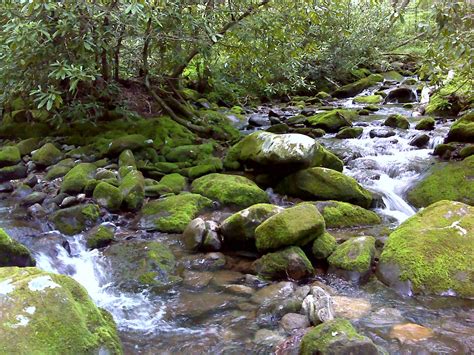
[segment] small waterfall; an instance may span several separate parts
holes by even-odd
[[[429,102],[430,96],[431,88],[427,86],[424,86],[421,92],[421,95],[420,104],[426,104]]]

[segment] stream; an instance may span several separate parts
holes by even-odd
[[[4,198],[0,202],[0,218],[3,228],[13,237],[28,246],[33,252],[39,268],[51,272],[70,275],[85,287],[96,304],[111,312],[118,326],[126,354],[222,353],[231,354],[253,353],[258,354],[271,353],[275,346],[289,337],[278,326],[278,322],[266,319],[254,294],[232,289],[227,285],[248,285],[256,290],[266,285],[254,285],[245,275],[244,270],[251,260],[247,255],[233,254],[226,260],[235,266],[232,270],[195,268],[195,282],[185,282],[162,294],[126,292],[117,288],[110,272],[110,262],[101,250],[87,250],[82,234],[72,237],[62,236],[37,220],[25,219],[26,211]],[[334,231],[334,236],[342,238],[371,233],[382,239],[388,235],[383,229],[392,229],[417,212],[405,199],[405,193],[427,170],[436,161],[432,155],[433,147],[442,142],[452,122],[437,120],[435,130],[426,132],[413,129],[419,119],[413,116],[414,110],[399,104],[384,104],[376,113],[360,117],[353,125],[363,127],[363,135],[357,139],[336,139],[334,134],[328,134],[317,140],[344,160],[344,173],[353,177],[377,196],[378,202],[375,211],[383,217],[383,225],[376,228]],[[361,286],[318,273],[313,278],[332,287],[338,296],[348,299],[349,305],[346,310],[357,329],[392,354],[425,354],[472,353],[474,349],[474,300],[464,300],[451,297],[402,297],[376,280]],[[157,233],[141,233],[143,239],[160,241],[169,245],[181,266],[192,259],[195,265],[203,265],[209,256],[204,254],[188,254],[184,249],[180,235]],[[415,342],[395,340],[390,332],[394,325],[408,322],[419,324],[433,330],[434,335],[427,339]],[[395,112],[409,117],[411,126],[406,130],[394,129],[396,135],[386,138],[370,138],[370,130],[381,128],[386,117]],[[120,239],[124,240],[136,236],[138,232],[125,223],[125,216],[113,216],[110,222],[115,224]],[[410,141],[421,132],[430,135],[430,143],[422,149],[409,145]],[[335,106],[349,108],[362,108],[352,103],[352,98],[330,102]],[[285,204],[291,203],[269,190],[272,200]],[[284,107],[285,115],[292,116],[298,110]],[[260,107],[259,114],[268,115],[269,107]],[[220,211],[218,218],[226,217],[229,211]],[[290,347],[281,353],[296,353]],[[296,289],[304,286],[294,284]]]

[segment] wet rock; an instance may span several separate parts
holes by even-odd
[[[360,298],[356,298],[341,296],[332,296],[333,306],[335,314],[335,317],[343,318],[351,320],[356,320],[360,319],[369,314],[372,307],[369,301],[365,299]]]
[[[267,329],[259,329],[255,334],[253,342],[256,344],[261,345],[270,346],[272,347],[280,343],[286,339],[276,331],[271,330]]]
[[[225,291],[229,293],[244,296],[250,296],[254,294],[255,290],[251,287],[243,285],[233,284],[229,285],[225,285]]]
[[[399,310],[394,308],[381,308],[375,312],[371,314],[367,318],[367,322],[373,327],[382,327],[390,325],[399,323],[404,321],[404,318]]]
[[[435,127],[435,122],[434,118],[430,117],[426,117],[428,118],[424,118],[417,123],[415,127],[416,130],[428,130],[426,131],[433,130]]]
[[[4,182],[6,181],[25,178],[27,175],[27,169],[25,165],[21,164],[17,164],[17,165],[0,168],[0,182]]]
[[[268,116],[262,115],[264,114],[255,113],[250,116],[248,122],[249,126],[258,127],[268,126],[271,124]]]
[[[372,74],[367,77],[361,79],[353,83],[345,85],[337,89],[332,95],[333,97],[338,98],[346,98],[353,97],[370,87],[375,85],[380,82],[384,81],[383,76],[377,74]]]
[[[299,329],[303,329],[309,327],[310,325],[309,321],[306,315],[303,315],[295,313],[289,313],[285,315],[284,315],[280,321],[280,325],[286,332],[290,334]]]
[[[363,208],[359,206],[344,202],[336,201],[320,201],[314,203],[324,218],[327,228],[341,228],[374,225],[381,223],[381,218],[374,212]]]
[[[33,188],[34,187],[38,184],[38,177],[36,175],[30,173],[24,181],[24,185],[25,184]]]
[[[386,138],[391,137],[396,135],[396,134],[393,130],[389,129],[382,128],[378,129],[372,129],[369,133],[370,138]]]
[[[32,193],[25,197],[21,200],[21,205],[28,207],[33,205],[37,203],[41,204],[47,196],[47,194],[43,192],[32,192]]]
[[[46,354],[57,353],[70,353],[72,348],[79,352],[83,350],[95,353],[105,352],[112,354],[118,354],[122,352],[121,343],[118,336],[116,326],[110,314],[104,310],[96,307],[85,289],[73,279],[67,276],[44,272],[36,268],[0,268],[0,284],[2,288],[0,295],[0,347],[4,353]]]
[[[165,244],[155,241],[127,241],[111,245],[104,253],[111,264],[111,271],[116,281],[117,286],[123,289],[136,292],[138,290],[149,289],[155,292],[160,292],[169,288],[183,281],[177,274],[175,257],[171,251]]]
[[[63,198],[60,204],[61,209],[62,208],[65,208],[70,207],[78,203],[79,202],[77,197],[75,196],[67,196]]]
[[[15,146],[5,146],[0,148],[0,167],[11,166],[16,164],[20,162],[21,161],[21,157],[19,149]]]
[[[222,243],[221,239],[218,233],[218,224],[213,221],[206,221],[201,218],[196,218],[190,222],[186,228],[183,233],[184,241],[187,249],[195,251],[199,250],[206,251],[217,251],[221,249]]]
[[[278,124],[274,124],[265,131],[272,133],[281,134],[288,133],[290,129],[288,125],[284,123],[280,123]]]
[[[16,146],[19,149],[21,156],[30,155],[31,153],[32,152],[40,147],[41,138],[29,138],[19,142]]]
[[[460,150],[459,152],[459,156],[463,159],[464,159],[470,156],[474,155],[474,144],[469,144],[471,145],[467,145]]]
[[[472,228],[474,221],[474,208],[463,203],[450,201],[440,201],[425,208],[399,226],[389,237],[381,255],[377,271],[379,278],[386,284],[394,288],[399,292],[405,294],[432,294],[457,295],[463,297],[474,297],[474,285],[471,281],[474,277],[474,265],[470,256],[474,254],[474,228]]]
[[[308,124],[315,128],[320,128],[327,132],[331,133],[335,133],[344,127],[351,127],[353,122],[358,116],[356,111],[336,109],[331,111],[319,113],[313,116],[307,118]]]
[[[242,207],[248,207],[254,204],[268,202],[268,195],[252,181],[242,176],[230,175],[214,173],[204,176],[193,181],[191,187],[192,193],[197,193],[226,205],[232,205]]]
[[[399,324],[392,327],[390,331],[390,336],[392,339],[396,339],[402,343],[412,343],[422,341],[430,338],[434,336],[434,332],[430,329],[417,324],[409,323],[405,323],[403,324]]]
[[[35,204],[27,208],[27,210],[29,215],[40,218],[46,216],[47,213],[45,209],[39,204]]]
[[[93,197],[97,202],[98,205],[107,209],[110,211],[118,211],[122,203],[123,196],[119,188],[116,187],[105,182],[100,182],[95,188],[93,193]]]
[[[14,187],[12,183],[10,182],[0,183],[0,193],[5,193],[12,192],[14,189]]]
[[[46,167],[54,164],[58,162],[62,157],[62,153],[56,146],[51,143],[47,143],[40,148],[32,153],[32,161],[37,165],[42,167]]]
[[[194,319],[207,316],[230,309],[235,308],[238,302],[243,300],[241,298],[236,296],[223,293],[218,294],[211,292],[207,292],[193,293],[188,292],[179,294],[175,304],[168,308],[168,316],[173,319],[177,317],[186,317]]]
[[[386,103],[406,103],[415,102],[416,100],[416,95],[412,89],[407,87],[399,87],[390,91],[387,96],[385,100]]]
[[[420,148],[427,146],[427,145],[429,142],[430,138],[428,135],[424,134],[422,134],[415,136],[409,143],[409,145],[414,146]]]
[[[327,354],[361,354],[368,355],[383,354],[383,351],[379,350],[370,339],[357,333],[349,321],[341,319],[335,319],[324,323],[312,329],[306,333],[302,339],[300,353],[302,355],[311,355],[316,353]]]
[[[446,144],[439,144],[434,148],[433,155],[438,156],[442,159],[447,160],[451,158],[452,153],[456,151],[456,147],[453,143],[450,143]]]
[[[239,272],[228,270],[221,270],[214,272],[212,281],[210,282],[214,285],[220,288],[226,288],[228,285],[237,283],[244,279],[244,274],[243,274]]]
[[[212,252],[205,254],[198,254],[182,258],[180,261],[183,265],[186,268],[198,271],[213,271],[222,269],[226,263],[226,259],[225,255],[219,252]]]
[[[278,249],[282,247],[294,245],[303,246],[324,233],[325,229],[324,220],[316,208],[310,204],[303,203],[294,207],[288,208],[277,214],[269,218],[257,227],[255,231],[256,247],[260,252]]]
[[[467,113],[457,120],[454,123],[450,128],[450,130],[446,139],[446,142],[459,142],[474,143],[474,112]]]
[[[309,320],[311,324],[316,325],[323,322],[329,321],[334,319],[334,315],[333,302],[332,298],[323,288],[316,286],[312,286],[311,290],[309,295],[305,297],[302,303],[302,311]]]
[[[270,217],[282,211],[281,207],[269,204],[256,204],[234,214],[226,219],[220,226],[220,231],[224,238],[225,245],[231,248],[250,249],[250,250],[255,249],[255,229],[262,223]]]
[[[27,185],[25,184],[20,184],[20,186],[19,184],[13,193],[12,192],[12,197],[15,198],[19,199],[21,200],[25,198],[29,195],[33,193],[33,189]]]
[[[389,115],[387,119],[385,120],[383,124],[390,127],[395,128],[407,129],[411,126],[407,118],[400,114],[391,114],[393,115]]]
[[[60,161],[56,164],[49,167],[45,176],[45,180],[50,181],[55,179],[61,177],[65,176],[75,165],[75,163],[73,159],[65,159]]]
[[[74,194],[81,193],[84,189],[89,180],[94,178],[96,170],[96,165],[89,163],[80,163],[70,170],[65,176],[63,182],[61,186],[61,192],[70,194]]]
[[[330,267],[329,272],[333,272],[346,279],[352,281],[358,281],[366,277],[370,273],[372,264],[375,254],[375,238],[370,236],[353,237],[338,246],[328,259]]]
[[[303,251],[298,247],[289,247],[287,248],[273,253],[269,253],[263,256],[254,263],[257,274],[262,277],[273,280],[285,279],[289,278],[295,280],[299,280],[310,276],[314,273],[314,269],[311,263],[308,259]]]
[[[251,297],[251,301],[256,304],[261,304],[268,303],[272,301],[279,300],[287,298],[294,292],[296,288],[294,283],[286,281],[277,283],[264,287],[259,290]]]
[[[59,231],[68,235],[73,235],[81,232],[88,228],[92,227],[100,217],[100,211],[98,206],[93,204],[85,204],[62,209],[49,216],[50,220]]]
[[[277,186],[277,191],[287,195],[306,199],[325,200],[335,200],[352,203],[366,208],[370,207],[372,200],[372,194],[364,188],[354,179],[350,177],[331,169],[321,168],[317,167],[303,170],[289,176],[282,180]]]
[[[328,258],[333,252],[337,246],[337,242],[335,238],[329,233],[325,232],[325,233],[314,240],[312,247],[312,253],[314,257],[318,260],[323,260]]]
[[[382,102],[383,101],[383,97],[379,95],[375,94],[376,95],[358,96],[353,99],[354,104],[355,103],[362,104],[378,104]]]
[[[341,139],[352,139],[359,138],[363,133],[363,128],[359,127],[346,127],[341,130],[336,134],[336,138]]]
[[[204,271],[202,272],[188,270],[184,270],[182,277],[183,277],[183,284],[188,287],[198,289],[204,288],[204,287],[208,286],[213,276],[213,273]]]
[[[141,172],[136,170],[132,170],[120,181],[119,189],[122,195],[123,199],[122,203],[125,208],[129,210],[134,211],[139,210],[142,206],[144,201],[145,195],[145,187],[144,178]]]
[[[109,223],[105,223],[96,227],[95,227],[88,232],[85,236],[86,244],[89,249],[97,249],[105,247],[111,244],[114,240],[115,226]]]
[[[388,81],[394,81],[392,82],[398,83],[402,82],[404,80],[404,76],[402,75],[398,72],[394,70],[392,70],[382,74],[386,83]]]
[[[151,230],[156,230],[166,232],[183,232],[190,222],[203,210],[212,206],[212,201],[198,194],[182,193],[184,194],[170,196],[165,198],[147,203],[142,209],[139,224],[140,228]]]
[[[0,267],[13,266],[26,267],[31,266],[35,266],[36,262],[28,249],[24,246],[15,240],[10,237],[1,227],[0,229]],[[0,292],[0,300],[2,294]],[[1,318],[1,312],[0,314],[0,320]]]
[[[300,127],[302,128],[293,128],[290,133],[302,134],[308,136],[312,138],[317,138],[322,137],[327,133],[323,130],[318,128]],[[337,160],[333,159],[335,164],[333,168],[339,171],[338,164],[336,164]]]

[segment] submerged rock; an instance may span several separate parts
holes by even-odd
[[[430,329],[417,324],[411,323],[406,323],[402,324],[398,324],[392,327],[390,331],[390,338],[399,340],[402,343],[414,343],[425,340],[434,336],[434,332]]]
[[[25,267],[30,266],[35,266],[36,263],[29,250],[24,246],[15,240],[10,237],[4,230],[0,228],[0,267],[13,266]],[[1,288],[0,290],[0,298],[1,296]],[[0,316],[1,319],[1,313]]]
[[[369,132],[369,136],[372,138],[376,138],[374,137],[381,138],[386,138],[391,137],[396,135],[396,134],[392,129],[380,128],[378,129],[373,129]]]
[[[74,280],[67,276],[44,272],[36,268],[11,268],[0,268],[0,348],[4,353],[39,354],[45,354],[87,353],[99,353],[122,354],[122,349],[116,327],[111,315],[106,311],[95,306],[84,288]]]
[[[463,297],[474,297],[474,265],[471,260],[474,253],[474,208],[463,203],[450,201],[440,201],[425,208],[399,226],[389,237],[381,254],[377,272],[381,280],[401,293],[406,294],[432,294],[457,295]]]
[[[284,279],[289,278],[295,280],[299,280],[310,276],[314,273],[314,269],[312,265],[301,248],[297,247],[290,247],[273,253],[269,253],[263,256],[254,263],[257,274],[265,278],[273,280]]]

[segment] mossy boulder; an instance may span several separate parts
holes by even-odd
[[[294,171],[309,167],[322,166],[342,171],[343,165],[342,161],[332,153],[327,150],[310,137],[302,134],[282,134],[280,135],[267,132],[256,132],[247,136],[229,150],[225,159],[224,165],[228,168],[233,169],[238,169],[241,164],[262,171],[273,171],[277,172],[286,171]]]
[[[92,354],[97,353],[122,354],[122,348],[112,316],[107,312],[95,306],[85,289],[69,276],[48,273],[35,268],[24,268],[8,267],[0,269],[0,282],[2,289],[0,296],[0,347],[2,353],[17,354],[67,354],[72,352],[79,354]]]
[[[463,297],[474,297],[474,265],[472,258],[474,254],[474,207],[458,202],[444,200],[435,203],[420,211],[400,225],[389,237],[381,255],[377,272],[383,282],[395,288],[400,292],[408,295],[417,294],[457,295]]]
[[[27,175],[27,169],[25,165],[23,164],[16,164],[18,165],[9,166],[1,168],[0,169],[0,182],[4,182],[10,180],[25,178]]]
[[[463,159],[464,159],[470,156],[474,155],[474,144],[470,144],[465,146],[459,151],[459,156]]]
[[[429,115],[444,116],[455,116],[462,110],[463,106],[459,97],[456,93],[451,90],[454,87],[449,86],[442,89],[438,92],[431,96],[428,104],[425,110],[425,114]]]
[[[435,122],[434,118],[430,117],[429,117],[421,119],[416,125],[415,128],[417,130],[433,130],[435,127]]]
[[[381,218],[374,212],[363,208],[359,206],[344,202],[336,201],[321,201],[319,202],[315,202],[315,205],[324,218],[327,228],[343,228],[350,227],[367,226],[381,223]]]
[[[123,196],[120,189],[106,182],[98,183],[93,192],[93,197],[96,201],[98,205],[107,209],[110,211],[118,211],[120,208],[123,200]]]
[[[309,330],[303,337],[301,342],[300,355],[327,354],[353,354],[376,355],[385,353],[378,348],[369,338],[358,333],[348,320],[335,318],[336,319],[325,322]]]
[[[60,177],[64,176],[74,167],[75,163],[73,159],[68,158],[68,159],[61,160],[61,161],[54,165],[50,166],[47,170],[45,177],[46,180],[50,181]]]
[[[107,153],[110,156],[114,156],[119,155],[123,151],[127,149],[133,151],[145,148],[153,145],[153,140],[150,140],[144,136],[140,134],[134,134],[130,135],[126,135],[116,139],[112,141],[108,148]]]
[[[322,128],[325,132],[334,133],[338,131],[344,127],[352,127],[352,121],[358,117],[357,112],[352,110],[337,109],[333,110],[319,113],[313,116],[308,117],[307,121],[309,125],[315,128]]]
[[[377,84],[378,83],[384,80],[383,76],[378,74],[372,74],[367,77],[361,79],[353,83],[345,85],[339,88],[331,95],[336,98],[347,98],[352,97],[357,95],[366,89]]]
[[[195,166],[186,169],[187,176],[191,179],[195,179],[208,174],[220,172],[223,170],[223,164],[221,159],[216,157],[212,157],[199,162],[199,164]]]
[[[252,181],[245,177],[241,176],[213,173],[194,180],[191,186],[192,192],[199,194],[219,202],[225,205],[230,205],[242,207],[244,208],[259,203],[264,203],[268,202],[268,195]]]
[[[237,248],[255,250],[255,229],[262,223],[270,217],[282,211],[281,207],[269,204],[256,204],[234,214],[227,218],[220,226],[220,231],[224,237],[225,245],[233,249]]]
[[[417,207],[424,207],[438,201],[446,199],[458,201],[469,204],[474,204],[474,156],[470,156],[462,161],[458,162],[437,163],[428,173],[429,174],[413,187],[408,193],[407,197],[409,202]]]
[[[408,129],[410,126],[408,119],[404,116],[400,114],[392,114],[387,117],[383,124],[390,127],[395,128]]]
[[[399,83],[403,81],[405,78],[405,77],[396,71],[393,70],[388,72],[382,73],[382,74],[385,80],[399,82]]]
[[[336,138],[341,139],[352,139],[359,138],[363,133],[363,128],[361,127],[346,127],[342,129],[336,134]]]
[[[32,153],[32,161],[38,165],[38,166],[45,167],[52,165],[58,162],[62,158],[63,154],[56,146],[51,143],[47,143]]]
[[[337,240],[331,235],[327,231],[314,240],[312,247],[312,253],[316,260],[321,260],[326,259],[333,253],[337,246]]]
[[[169,174],[162,177],[159,182],[145,187],[145,196],[158,197],[162,195],[173,193],[174,194],[178,194],[186,188],[187,182],[185,177],[177,173],[172,173],[174,174]]]
[[[331,98],[331,95],[324,91],[321,91],[316,94],[317,99],[318,98],[321,99],[326,100]]]
[[[330,267],[330,272],[336,272],[340,275],[350,280],[356,281],[368,274],[371,270],[371,265],[375,255],[375,238],[370,236],[361,236],[359,237],[354,237],[344,242],[338,246],[333,253],[329,256],[328,260]],[[343,271],[341,273],[337,271]]]
[[[90,163],[80,163],[70,170],[65,176],[63,182],[61,186],[61,192],[71,194],[75,194],[80,193],[83,191],[89,180],[93,179],[97,168],[94,164]]]
[[[112,224],[105,223],[96,227],[95,227],[89,231],[85,237],[86,239],[86,244],[89,249],[95,249],[102,248],[112,243],[114,239],[115,228]]]
[[[65,234],[70,235],[77,234],[91,227],[96,223],[100,216],[100,211],[98,206],[94,204],[83,204],[59,210],[50,215],[50,220],[59,231]]]
[[[139,224],[141,228],[148,230],[155,230],[172,233],[182,233],[190,222],[203,210],[212,206],[211,200],[198,194],[183,193],[183,194],[171,196],[158,200],[147,203],[142,209]]]
[[[192,145],[196,138],[190,130],[174,121],[170,117],[166,116],[162,116],[157,119],[156,130],[156,135],[154,141],[156,147],[159,148],[166,146],[167,147],[175,147],[185,145]]]
[[[328,200],[334,200],[352,203],[366,208],[370,207],[372,200],[372,194],[364,188],[353,178],[331,169],[317,167],[308,169],[302,170],[283,179],[277,186],[277,190],[281,193],[305,199]]]
[[[292,207],[288,208],[268,218],[255,229],[255,243],[258,251],[263,252],[275,250],[287,246],[303,246],[307,244],[324,233],[325,229],[325,224],[323,218],[314,205],[307,203],[302,203]]]
[[[11,266],[17,266],[22,267],[31,266],[35,266],[35,260],[32,256],[29,250],[24,246],[15,240],[10,237],[1,227],[0,229],[0,267]]]
[[[366,96],[358,96],[353,99],[354,104],[355,103],[362,104],[378,104],[382,102],[383,101],[383,97],[379,95],[368,95]]]
[[[41,142],[41,138],[27,138],[29,139],[22,140],[15,145],[19,149],[21,156],[27,155],[31,154],[31,152],[39,148],[40,142]]]
[[[447,142],[461,142],[474,143],[474,111],[471,111],[460,118],[454,122],[454,123],[450,128],[450,130],[446,139]]]
[[[119,189],[122,195],[123,199],[123,204],[126,209],[134,211],[139,210],[142,206],[144,201],[145,193],[145,185],[144,178],[141,172],[136,170],[132,170],[120,181]]]
[[[136,241],[129,241],[113,244],[104,253],[111,265],[111,271],[117,286],[122,289],[135,292],[146,289],[156,292],[160,292],[169,288],[181,282],[181,278],[177,275],[176,266],[176,260],[171,250],[163,243],[156,241],[147,241],[140,240]]]
[[[15,146],[5,146],[1,148],[0,149],[0,167],[11,166],[16,164],[20,162],[21,161],[21,157],[19,149]]]
[[[212,143],[206,143],[208,144],[192,145],[186,145],[173,148],[168,151],[165,155],[166,160],[170,162],[192,162],[204,159],[212,154],[214,150],[214,147]]]
[[[254,262],[255,269],[258,275],[265,279],[276,280],[286,279],[299,280],[314,275],[314,269],[311,263],[301,248],[293,246],[294,247],[289,247],[282,250],[266,254]]]
[[[120,153],[118,161],[119,165],[119,175],[122,177],[126,176],[130,171],[138,169],[137,168],[137,164],[133,153],[130,149],[126,149]]]

